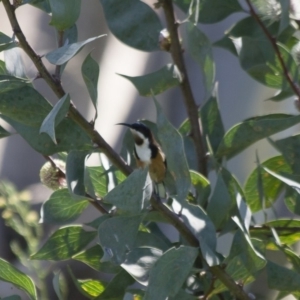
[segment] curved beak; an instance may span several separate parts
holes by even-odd
[[[127,127],[132,128],[132,125],[128,123],[118,123],[114,125],[122,125]]]

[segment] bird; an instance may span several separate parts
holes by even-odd
[[[150,177],[155,184],[163,183],[166,173],[167,169],[167,165],[166,156],[162,150],[160,145],[155,139],[152,132],[147,126],[140,122],[137,122],[132,124],[124,123],[119,123],[116,125],[121,125],[129,127],[134,139],[134,156],[135,156],[138,168],[142,168],[149,167],[149,171]]]

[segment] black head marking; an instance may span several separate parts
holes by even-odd
[[[145,125],[141,123],[137,122],[132,124],[131,123],[131,128],[142,134],[147,138],[149,139],[152,138],[152,134],[149,128]]]
[[[124,123],[119,123],[116,125],[123,125],[128,127],[136,131],[141,133],[144,137],[149,139],[150,142],[154,141],[153,140],[153,136],[151,130],[145,125],[139,122],[137,122],[132,124]]]

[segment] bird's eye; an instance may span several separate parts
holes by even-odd
[[[140,135],[135,134],[133,135],[135,143],[138,145],[142,145],[144,143],[144,139],[139,136]]]

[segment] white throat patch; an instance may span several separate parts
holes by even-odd
[[[151,162],[151,151],[149,147],[149,140],[143,137],[143,144],[139,145],[135,144],[135,149],[138,156],[138,157],[142,162],[149,163]]]

